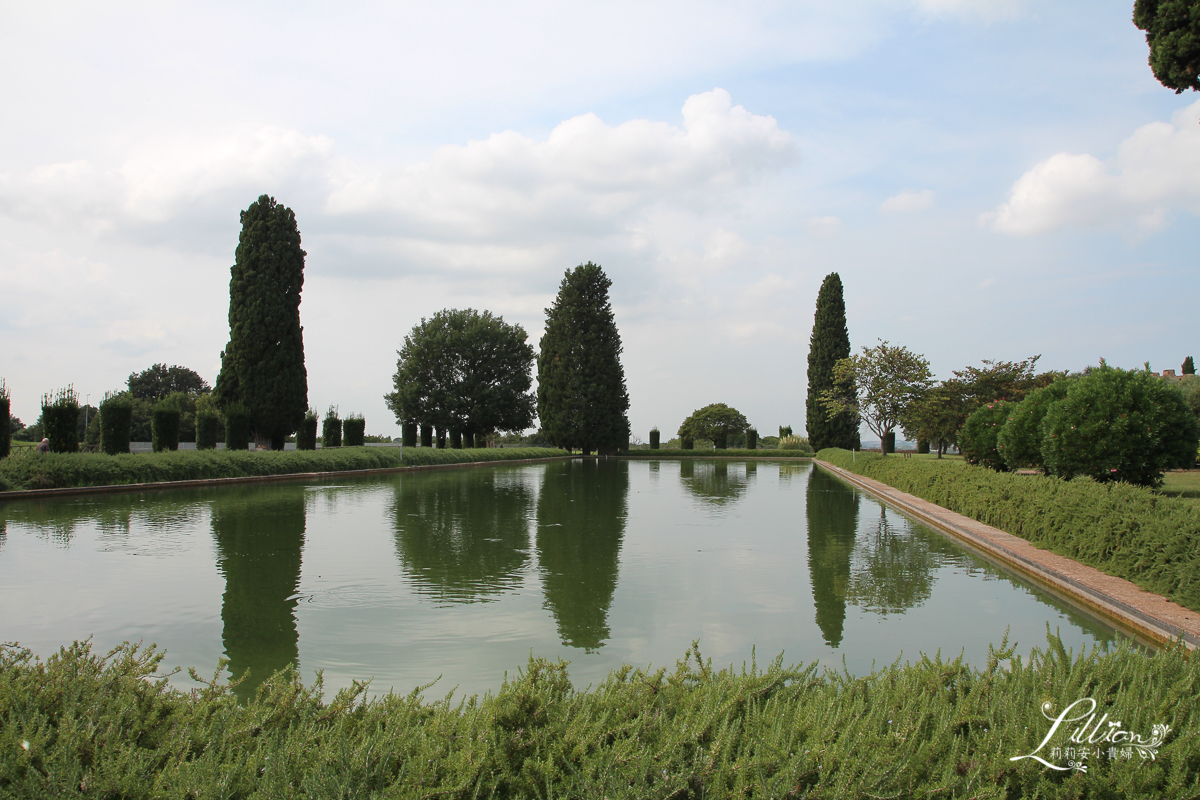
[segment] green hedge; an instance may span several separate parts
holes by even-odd
[[[18,646],[0,645],[0,793],[7,797],[150,798],[167,797],[682,798],[1111,798],[1195,797],[1200,789],[1198,749],[1200,660],[1177,648],[1150,656],[1124,643],[1110,653],[1069,654],[1055,639],[1025,660],[994,649],[984,668],[929,657],[857,678],[843,671],[772,664],[714,670],[695,647],[673,670],[623,667],[594,688],[577,692],[568,679],[567,663],[534,658],[493,695],[426,702],[418,690],[369,699],[365,682],[323,700],[320,683],[306,688],[290,670],[273,676],[244,707],[215,677],[193,692],[176,691],[160,674],[162,654],[127,644],[101,657],[79,642],[42,661]],[[1155,758],[1090,758],[1086,772],[1054,772],[1031,759],[1009,760],[1037,751],[1050,723],[1041,715],[1043,701],[1059,709],[1088,696],[1128,730],[1149,738],[1151,725],[1166,724],[1171,730]],[[1066,747],[1068,730],[1059,730],[1052,743]]]
[[[180,409],[166,400],[161,400],[152,411],[152,447],[154,452],[176,451],[179,449],[181,413]]]
[[[354,416],[352,415],[343,420],[343,445],[349,447],[362,446],[364,442],[365,430],[365,419],[360,416]]]
[[[132,397],[126,392],[107,394],[100,405],[101,450],[105,453],[111,455],[130,452],[130,445],[134,405]]]
[[[296,434],[296,440],[297,450],[306,451],[311,451],[316,450],[318,422],[318,418],[315,413],[310,411],[303,420]]]
[[[997,472],[955,460],[908,459],[827,448],[817,453],[818,458],[1028,540],[1035,545],[1125,579],[1194,610],[1200,611],[1200,507],[1183,499],[1162,496],[1147,488],[1121,483],[1100,483],[1084,478],[1067,481],[1053,477]]]
[[[566,454],[559,450],[531,448],[464,450],[405,449],[402,460],[400,448],[382,447],[361,447],[329,450],[252,452],[244,450],[188,451],[115,455],[78,453],[10,458],[0,462],[0,482],[5,490],[60,488],[187,480],[357,470],[405,466],[552,457]]]

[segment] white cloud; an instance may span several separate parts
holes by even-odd
[[[922,211],[931,208],[934,203],[934,193],[927,189],[919,192],[903,191],[885,200],[880,207],[881,211],[888,213],[904,213]]]
[[[439,148],[429,161],[371,178],[354,180],[332,193],[326,208],[332,215],[374,223],[382,233],[415,239],[495,242],[527,237],[531,233],[601,236],[628,231],[640,215],[660,204],[700,209],[726,201],[725,194],[793,163],[797,151],[790,135],[781,130],[773,117],[756,115],[734,105],[728,91],[718,89],[691,97],[683,104],[683,128],[646,120],[633,120],[612,127],[590,112],[559,123],[543,142],[509,131],[495,134],[485,140]]]
[[[1090,154],[1059,153],[1034,166],[1014,183],[1006,203],[980,219],[997,231],[1018,235],[1040,234],[1072,226],[1130,225],[1140,233],[1149,233],[1165,228],[1171,210],[1181,208],[1200,215],[1200,127],[1195,123],[1200,110],[1200,101],[1175,114],[1171,123],[1157,122],[1143,126],[1121,144],[1116,157],[1106,162]]]
[[[809,232],[821,237],[830,237],[836,234],[840,228],[841,220],[837,216],[828,215],[824,216],[816,216],[805,219],[804,226]]]
[[[0,174],[0,214],[13,218],[98,235],[144,238],[172,238],[192,244],[215,224],[225,227],[237,221],[236,212],[263,192],[281,195],[280,200],[292,204],[296,195],[316,193],[323,200],[333,170],[333,141],[323,136],[307,136],[294,131],[268,127],[255,130],[222,131],[145,145],[119,166],[107,168],[83,160],[45,165],[22,175]]]

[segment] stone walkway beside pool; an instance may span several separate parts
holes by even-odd
[[[1123,631],[1158,646],[1180,639],[1190,650],[1200,646],[1200,614],[1141,588],[1127,580],[1109,575],[1097,569],[1037,547],[1025,540],[874,480],[848,472],[826,462],[814,459],[815,463],[905,514],[951,536],[975,552],[1014,571]]]

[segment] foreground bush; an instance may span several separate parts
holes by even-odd
[[[1127,580],[1200,612],[1200,507],[1184,499],[1160,496],[1148,488],[1119,483],[1102,484],[1088,479],[1064,480],[1059,478],[996,472],[961,462],[889,458],[828,448],[816,456],[847,471],[865,476],[1020,537],[1037,545]]]
[[[1042,457],[1048,471],[1066,478],[1083,475],[1102,481],[1119,481],[1148,486],[1160,485],[1164,470],[1190,467],[1194,461],[1200,434],[1200,426],[1180,392],[1146,370],[1127,371],[1102,364],[1071,384],[1063,399],[1050,405],[1042,423]]]
[[[1200,677],[1200,660],[1178,647],[1152,656],[1123,644],[1109,653],[1070,654],[1054,639],[1024,661],[1009,648],[993,649],[984,668],[929,657],[858,678],[843,672],[781,665],[714,670],[695,647],[672,671],[622,667],[592,690],[575,691],[565,664],[531,657],[526,668],[491,695],[426,703],[418,691],[368,700],[364,683],[323,700],[321,686],[304,687],[290,670],[270,678],[245,707],[215,678],[193,694],[173,690],[157,671],[163,655],[126,645],[100,657],[78,642],[42,662],[20,647],[0,645],[0,792],[6,796],[106,798],[208,797],[685,798],[1195,797],[1200,788],[1200,762],[1195,745],[1200,707],[1192,700]],[[1093,756],[1084,772],[1053,772],[1032,759],[1010,760],[1037,751],[1050,726],[1040,709],[1049,702],[1057,713],[1081,698],[1090,698],[1128,730],[1149,738],[1152,724],[1170,727],[1154,758]],[[1070,746],[1062,729],[1052,743]]]
[[[0,463],[0,490],[79,487],[170,481],[360,470],[406,466],[528,459],[566,455],[563,451],[541,448],[486,449],[482,450],[405,450],[401,459],[400,448],[359,447],[329,450],[252,452],[245,450],[185,451],[110,456],[103,454],[53,454],[6,459]]]

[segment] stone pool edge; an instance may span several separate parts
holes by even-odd
[[[234,484],[293,480],[308,481],[351,476],[371,475],[476,466],[540,463],[582,458],[579,454],[527,459],[503,459],[468,462],[461,462],[320,472],[228,477],[128,484],[121,484],[7,491],[0,492],[0,502],[16,500],[99,494],[112,494],[143,491],[220,486]]]
[[[1161,647],[1180,639],[1189,650],[1200,648],[1200,614],[1137,586],[1131,582],[1035,546],[1026,540],[896,489],[881,482],[851,473],[822,460],[813,459],[814,463],[898,510],[951,536],[962,543],[1013,570],[1037,584],[1088,610],[1120,628],[1130,630]]]

